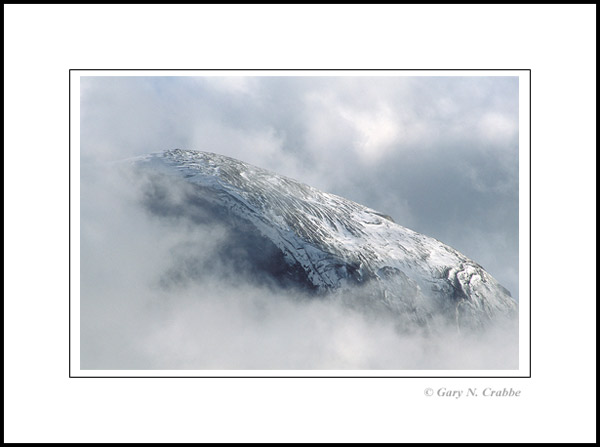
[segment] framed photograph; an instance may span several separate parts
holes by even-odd
[[[596,5],[242,4],[158,4],[138,5],[5,4],[4,9],[4,244],[4,443],[288,443],[571,443],[596,441]]]
[[[70,377],[531,377],[530,319],[530,70],[93,70],[70,70]]]

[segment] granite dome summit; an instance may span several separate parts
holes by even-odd
[[[426,325],[439,315],[457,326],[481,327],[499,318],[512,317],[517,314],[517,304],[508,291],[478,264],[444,243],[401,226],[385,214],[338,196],[324,192],[294,180],[226,156],[205,152],[175,149],[131,159],[133,165],[152,179],[147,186],[144,198],[147,209],[156,214],[184,216],[198,222],[210,222],[227,226],[231,231],[230,247],[223,249],[222,257],[241,257],[253,270],[285,287],[299,287],[317,295],[342,294],[351,290],[364,290],[364,305],[383,309]],[[165,193],[161,178],[180,186],[182,193],[175,196]]]

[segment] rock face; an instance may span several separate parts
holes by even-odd
[[[221,256],[234,257],[256,271],[271,277],[283,286],[299,287],[319,295],[332,295],[361,290],[366,305],[383,308],[392,313],[407,316],[419,324],[429,324],[437,315],[460,327],[478,327],[502,317],[514,317],[517,313],[517,303],[501,285],[479,265],[440,241],[415,232],[396,223],[388,216],[354,202],[231,158],[211,153],[176,149],[132,159],[136,167],[158,178],[165,178],[185,184],[185,198],[175,200],[155,184],[146,191],[146,204],[153,213],[164,215],[186,215],[196,222],[214,222],[231,227],[232,236]]]

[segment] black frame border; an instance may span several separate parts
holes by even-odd
[[[531,111],[532,107],[531,101],[532,97],[531,88],[532,82],[531,69],[511,69],[507,68],[495,69],[433,69],[429,68],[421,69],[297,69],[195,69],[188,68],[184,69],[142,69],[138,68],[128,69],[112,69],[73,68],[69,70],[68,95],[68,105],[69,179],[69,222],[68,226],[69,236],[69,272],[68,276],[69,314],[68,342],[69,346],[68,355],[68,378],[99,379],[123,378],[134,379],[155,379],[159,378],[196,379],[212,379],[216,378],[237,379],[299,379],[349,379],[366,378],[391,379],[532,379],[532,320],[531,249],[531,192],[532,188],[531,173],[532,169],[531,165],[532,119]],[[331,72],[338,71],[392,71],[396,72],[409,71],[514,71],[528,72],[529,76],[529,375],[525,376],[395,376],[258,376],[126,376],[76,376],[71,373],[71,243],[71,73],[76,71],[182,71],[267,71],[271,72],[278,71],[297,71],[301,72],[310,71],[327,71]]]

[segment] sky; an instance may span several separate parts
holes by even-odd
[[[446,243],[480,264],[518,299],[518,77],[307,77],[301,76],[233,77],[83,77],[81,83],[81,164],[110,161],[173,148],[181,148],[213,152],[233,157],[355,201],[392,216],[397,223]]]
[[[497,369],[516,368],[515,332],[502,330],[467,342],[444,328],[435,339],[417,332],[397,337],[398,322],[349,309],[338,301],[308,301],[294,291],[275,290],[253,279],[251,270],[221,262],[233,236],[223,227],[195,223],[185,216],[157,216],[140,206],[147,182],[121,173],[112,162],[134,156],[176,148],[206,151],[230,156],[355,201],[391,216],[399,224],[445,242],[480,264],[518,299],[518,77],[388,77],[82,77],[81,88],[81,364],[84,369]],[[164,190],[175,202],[183,192],[169,183]],[[359,294],[349,300],[365,301]]]

